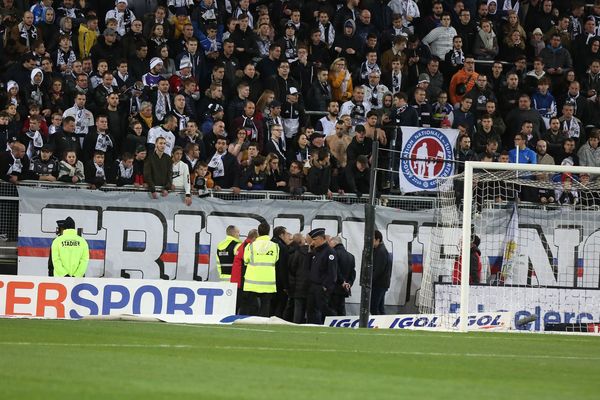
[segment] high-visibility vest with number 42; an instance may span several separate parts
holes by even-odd
[[[266,235],[259,237],[252,243],[247,246],[244,253],[244,261],[247,266],[244,278],[244,285],[243,290],[246,291],[260,293],[274,293],[277,291],[276,282],[276,274],[275,265],[279,258],[279,246],[275,243],[271,241],[269,237]]]

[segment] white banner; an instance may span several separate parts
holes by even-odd
[[[390,329],[431,330],[458,330],[460,318],[457,314],[449,315],[420,314],[416,315],[382,315],[370,316],[367,328]],[[507,312],[496,312],[494,313],[476,313],[468,315],[467,331],[483,330],[490,331],[507,331],[511,324],[512,314]],[[358,328],[359,322],[359,317],[354,316],[350,317],[326,317],[324,325],[331,327]]]
[[[50,245],[55,237],[56,221],[71,216],[90,246],[90,261],[86,277],[152,279],[218,281],[214,248],[225,236],[225,228],[230,224],[238,226],[243,237],[261,222],[268,222],[272,228],[279,225],[285,226],[290,233],[300,232],[305,234],[315,228],[325,228],[328,235],[340,236],[347,250],[355,256],[357,278],[348,303],[358,303],[360,299],[359,278],[364,238],[364,204],[347,205],[336,202],[269,200],[226,201],[214,198],[194,198],[192,207],[185,207],[180,196],[173,194],[153,201],[146,192],[127,193],[80,190],[76,191],[62,188],[40,189],[20,187],[18,255],[18,275],[48,275],[47,264]],[[386,294],[386,305],[403,305],[409,292],[413,294],[420,287],[423,255],[431,228],[432,215],[429,211],[411,212],[377,206],[376,227],[382,232],[385,244],[394,259],[390,290]]]
[[[490,313],[507,310],[515,314],[510,328],[532,331],[543,331],[545,323],[565,323],[596,322],[600,321],[600,289],[553,288],[498,286],[470,286],[469,291],[469,312],[486,312]],[[460,301],[460,285],[435,284],[435,313],[455,313],[459,311],[458,305]],[[535,321],[518,327],[516,322],[535,315]]]
[[[204,282],[188,282],[159,280],[76,278],[34,277],[0,275],[0,316],[23,316],[56,319],[76,319],[93,316],[109,316],[130,315],[156,318],[170,322],[205,323],[216,323],[223,317],[235,314],[236,285],[230,283]]]
[[[402,127],[402,157],[399,167],[400,189],[404,192],[429,191],[436,190],[437,186],[436,179],[449,176],[454,173],[454,162],[443,162],[443,160],[454,160],[454,150],[459,130],[453,129]]]

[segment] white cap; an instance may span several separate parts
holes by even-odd
[[[180,63],[180,67],[179,68],[180,70],[186,68],[191,68],[192,66],[192,65],[191,61],[187,58],[183,58]]]
[[[159,57],[155,57],[151,59],[150,64],[150,69],[151,69],[155,67],[160,64],[163,64],[163,62]]]
[[[116,3],[117,4],[122,3],[126,3],[124,4],[128,5],[128,1],[126,0],[117,0]]]
[[[293,87],[291,87],[289,89],[289,93],[287,93],[291,95],[298,94],[298,92],[297,88]]]

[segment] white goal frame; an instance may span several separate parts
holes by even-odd
[[[470,253],[472,213],[473,205],[473,185],[474,169],[491,170],[518,171],[560,173],[572,173],[579,174],[586,173],[592,175],[600,175],[600,168],[593,167],[531,164],[501,163],[497,162],[484,162],[468,161],[465,163],[464,176],[462,226],[462,240],[460,253],[463,260],[468,260]],[[468,318],[469,286],[469,279],[461,279],[460,296],[460,314],[459,331],[463,332],[467,331]],[[469,277],[469,262],[461,262],[461,277]]]

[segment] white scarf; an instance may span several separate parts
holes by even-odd
[[[489,50],[493,48],[493,43],[496,36],[494,32],[492,30],[488,33],[484,32],[483,29],[479,29],[479,33],[478,31],[479,36],[483,43],[485,48]]]
[[[6,175],[19,174],[22,172],[23,165],[20,159],[15,158],[13,154],[11,152],[11,156],[13,157],[13,162],[6,174]]]
[[[168,110],[170,110],[170,102],[169,97],[167,94],[166,96],[162,93],[161,92],[157,92],[157,93],[156,116],[159,121],[163,120]]]
[[[36,151],[36,149],[40,149],[43,145],[43,139],[40,132],[38,131],[33,132],[29,130],[26,132],[26,136],[30,138],[31,140],[28,146],[27,150],[27,154],[29,158],[32,158]]]
[[[120,177],[125,179],[129,179],[132,177],[133,173],[133,166],[128,168],[124,166],[124,164],[122,160],[119,164],[119,167]]]
[[[213,168],[213,171],[212,176],[215,178],[221,177],[225,175],[224,166],[224,164],[222,158],[226,154],[226,152],[222,154],[218,153],[215,153],[212,158],[208,164],[208,168]]]
[[[95,150],[100,151],[106,152],[108,148],[109,147],[113,147],[113,144],[111,138],[106,134],[102,134],[98,131],[97,139],[95,147]]]
[[[349,82],[351,77],[347,69],[345,72],[345,76],[342,82],[341,87],[342,94],[347,92]]]
[[[105,175],[104,166],[99,166],[98,164],[94,163],[94,165],[96,169],[96,178],[98,178],[105,179]]]

